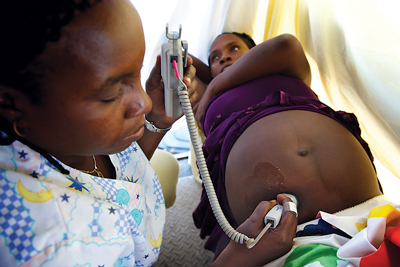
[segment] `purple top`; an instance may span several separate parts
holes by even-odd
[[[204,122],[204,132],[207,137],[213,130],[211,128],[214,123],[219,123],[229,117],[235,112],[241,112],[255,105],[272,93],[278,91],[282,91],[293,96],[300,96],[318,100],[318,98],[314,92],[304,83],[298,79],[281,75],[271,75],[254,80],[240,86],[215,95],[210,100],[205,111]],[[275,109],[281,109],[278,105]]]
[[[211,98],[206,109],[204,119],[204,132],[206,139],[203,145],[203,150],[211,178],[222,209],[227,219],[235,229],[238,225],[231,214],[226,195],[225,182],[225,165],[231,149],[238,138],[250,125],[259,119],[274,113],[289,110],[305,110],[323,114],[339,122],[351,132],[359,141],[373,162],[372,155],[367,143],[360,137],[361,131],[356,116],[342,111],[337,112],[321,102],[309,86],[298,79],[281,75],[273,75],[260,78],[223,92],[216,95]],[[195,225],[201,229],[200,238],[210,235],[204,247],[214,252],[220,238],[227,238],[218,224],[214,216],[205,191],[204,187],[200,202],[193,214]]]

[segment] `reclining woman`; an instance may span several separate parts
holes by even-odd
[[[310,68],[300,42],[292,35],[284,34],[266,41],[252,48],[248,46],[244,40],[245,35],[226,33],[217,37],[210,48],[209,68],[212,79],[197,106],[196,115],[197,122],[206,137],[203,148],[211,178],[223,210],[229,222],[235,227],[245,221],[261,201],[275,199],[278,193],[290,193],[296,196],[299,202],[298,211],[298,223],[302,224],[314,220],[320,211],[332,214],[363,203],[370,211],[370,203],[386,204],[390,202],[382,194],[373,163],[373,157],[366,142],[360,136],[361,132],[356,117],[352,114],[341,111],[337,112],[321,102],[310,87],[311,79]],[[196,226],[201,229],[201,238],[210,235],[205,247],[215,252],[217,257],[229,241],[215,220],[204,189],[202,198],[193,215]],[[198,71],[205,69],[198,66],[200,62],[195,60],[194,64],[198,72],[198,77],[208,77]]]

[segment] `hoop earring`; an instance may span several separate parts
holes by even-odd
[[[27,135],[25,134],[21,134],[21,133],[18,129],[18,128],[17,124],[18,120],[15,120],[13,123],[13,128],[16,134],[21,137],[25,137]]]

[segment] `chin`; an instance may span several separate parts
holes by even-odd
[[[127,149],[132,143],[128,143],[130,144],[123,144],[125,145],[120,144],[117,146],[115,146],[109,149],[105,150],[102,150],[105,151],[98,154],[107,155],[111,155],[119,153]]]
[[[137,141],[143,136],[144,132],[144,127],[142,127],[139,131],[123,139],[122,139],[120,143],[122,148],[121,151],[125,150],[127,148],[133,143]]]

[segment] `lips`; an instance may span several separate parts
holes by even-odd
[[[131,131],[125,135],[125,139],[124,137],[123,140],[127,140],[128,142],[132,142],[136,141],[141,138],[144,132],[144,128],[145,128],[144,124],[140,126],[142,127],[137,128],[133,131]]]

